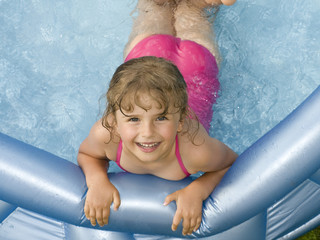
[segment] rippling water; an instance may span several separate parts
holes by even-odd
[[[77,149],[93,124],[101,115],[104,105],[103,95],[107,89],[108,83],[115,69],[122,61],[122,51],[130,32],[132,21],[130,14],[137,2],[133,0],[112,1],[108,0],[98,0],[93,2],[81,0],[34,1],[0,0],[0,131],[72,161],[76,162]],[[223,59],[220,72],[221,88],[220,97],[216,105],[210,133],[230,146],[240,153],[286,116],[320,84],[320,1],[310,0],[305,1],[297,0],[239,0],[233,7],[221,7],[215,24],[217,39]]]
[[[304,100],[320,83],[320,22],[320,16],[318,12],[320,8],[320,1],[288,1],[284,0],[276,1],[249,1],[240,1],[231,8],[223,8],[218,17],[216,31],[221,53],[224,59],[222,63],[220,79],[222,84],[221,95],[216,106],[211,129],[212,135],[229,144],[240,153],[280,121]]]

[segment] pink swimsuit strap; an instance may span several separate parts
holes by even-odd
[[[184,165],[180,154],[178,140],[178,136],[176,136],[176,144],[175,153],[179,164],[182,170],[185,174],[187,177],[191,175],[187,170]]]
[[[120,138],[120,140],[117,152],[116,164],[124,171],[127,172],[120,164],[121,155],[122,151],[122,141]]]
[[[180,154],[178,140],[178,136],[176,136],[176,142],[175,153],[179,164],[183,172],[185,173],[186,177],[190,176],[191,175],[187,170],[184,165]],[[117,152],[116,164],[123,170],[127,172],[121,165],[120,162],[122,150],[122,141],[120,138],[120,140]]]

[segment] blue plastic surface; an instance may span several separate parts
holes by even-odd
[[[197,238],[220,234],[219,239],[226,239],[231,236],[238,239],[261,239],[268,238],[267,231],[271,236],[275,235],[273,228],[280,229],[288,235],[290,232],[299,231],[305,223],[319,221],[317,217],[320,211],[319,204],[320,194],[319,185],[307,179],[317,179],[317,171],[320,167],[320,149],[317,145],[320,141],[320,107],[320,86],[313,94],[285,119],[243,153],[228,172],[219,185],[205,202],[203,208],[203,219],[200,229],[192,235]],[[0,133],[0,184],[1,200],[66,223],[84,227],[91,227],[90,222],[84,218],[83,208],[86,189],[84,177],[79,167],[68,161],[4,135]],[[164,198],[170,193],[187,185],[193,178],[187,178],[181,181],[168,181],[149,175],[137,175],[126,173],[109,174],[110,179],[119,191],[122,199],[121,207],[118,212],[111,211],[109,224],[101,229],[127,233],[181,237],[181,227],[175,233],[170,230],[171,221],[175,211],[175,205],[171,204],[167,207],[162,205]],[[286,224],[278,224],[282,222],[290,222],[294,221],[294,225]],[[268,218],[266,211],[269,207]]]

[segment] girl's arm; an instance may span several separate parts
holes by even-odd
[[[117,210],[120,205],[120,198],[119,193],[108,178],[107,172],[109,165],[109,161],[104,150],[106,144],[104,140],[108,140],[106,133],[107,130],[103,129],[100,120],[92,128],[88,137],[84,140],[80,146],[78,156],[78,163],[85,175],[88,189],[84,210],[86,217],[90,220],[92,225],[95,226],[97,221],[100,226],[107,225],[110,212],[110,205],[114,203],[114,210]]]
[[[225,173],[230,168],[228,168],[215,172],[209,172],[205,173],[190,184],[186,187],[171,194],[167,196],[165,200],[164,205],[168,205],[172,201],[176,201],[177,206],[177,210],[174,216],[172,224],[172,230],[175,232],[182,219],[183,221],[183,235],[188,235],[197,230],[200,226],[202,219],[202,204],[204,200],[206,200],[211,193],[220,181]]]
[[[190,234],[198,229],[201,223],[202,217],[202,204],[204,200],[208,198],[208,197],[221,180],[224,175],[228,170],[237,157],[237,154],[232,151],[228,146],[217,140],[206,136],[202,145],[194,146],[189,146],[183,149],[188,151],[184,156],[192,156],[189,161],[187,159],[187,169],[193,173],[200,171],[206,172],[186,187],[167,196],[163,205],[167,205],[172,201],[176,201],[177,206],[177,210],[173,219],[172,230],[175,231],[182,219],[183,221],[183,235]]]

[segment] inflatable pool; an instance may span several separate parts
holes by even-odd
[[[219,185],[205,202],[203,208],[203,220],[200,229],[192,235],[198,238],[211,236],[217,234],[216,239],[268,239],[276,234],[284,233],[291,239],[302,232],[320,224],[320,150],[319,146],[320,138],[320,86],[312,95],[284,120],[240,155],[236,162],[228,172]],[[86,220],[83,212],[84,200],[86,193],[86,186],[84,177],[79,167],[68,161],[9,137],[1,133],[0,138],[0,176],[1,180],[0,187],[2,201],[0,219],[4,219],[14,210],[16,206],[57,220],[73,226],[90,227],[90,222]],[[189,183],[193,180],[189,178],[182,181],[171,182],[148,175],[136,175],[127,173],[109,174],[110,179],[120,192],[122,203],[120,210],[116,212],[111,212],[109,224],[101,229],[109,231],[123,232],[134,239],[134,234],[155,235],[170,237],[182,237],[180,228],[177,232],[171,231],[170,224],[175,211],[175,206],[166,207],[161,204],[166,196]],[[89,239],[82,234],[77,238],[66,237],[66,239]],[[97,232],[95,239],[105,239]],[[113,232],[115,238],[118,234]]]
[[[165,181],[154,177],[122,173],[113,165],[109,176],[120,191],[122,198],[121,210],[112,212],[109,225],[103,228],[92,228],[83,213],[83,202],[87,190],[82,172],[75,163],[78,146],[103,108],[98,106],[99,99],[107,87],[107,82],[117,65],[122,62],[122,51],[131,27],[130,13],[136,4],[134,0],[115,1],[107,0],[98,0],[93,4],[86,1],[0,1],[0,133],[0,222],[0,239],[9,240],[32,239],[76,239],[181,239],[181,229],[173,233],[169,228],[176,205],[162,206],[162,201],[167,194],[189,183],[193,178],[178,182]],[[241,154],[235,164],[205,203],[202,227],[190,237],[221,240],[240,239],[293,239],[320,225],[320,158],[319,151],[320,59],[319,4],[312,1],[262,1],[242,0],[230,8],[221,8],[216,23],[216,33],[223,60],[221,64],[221,93],[216,105],[210,133],[230,146]]]

